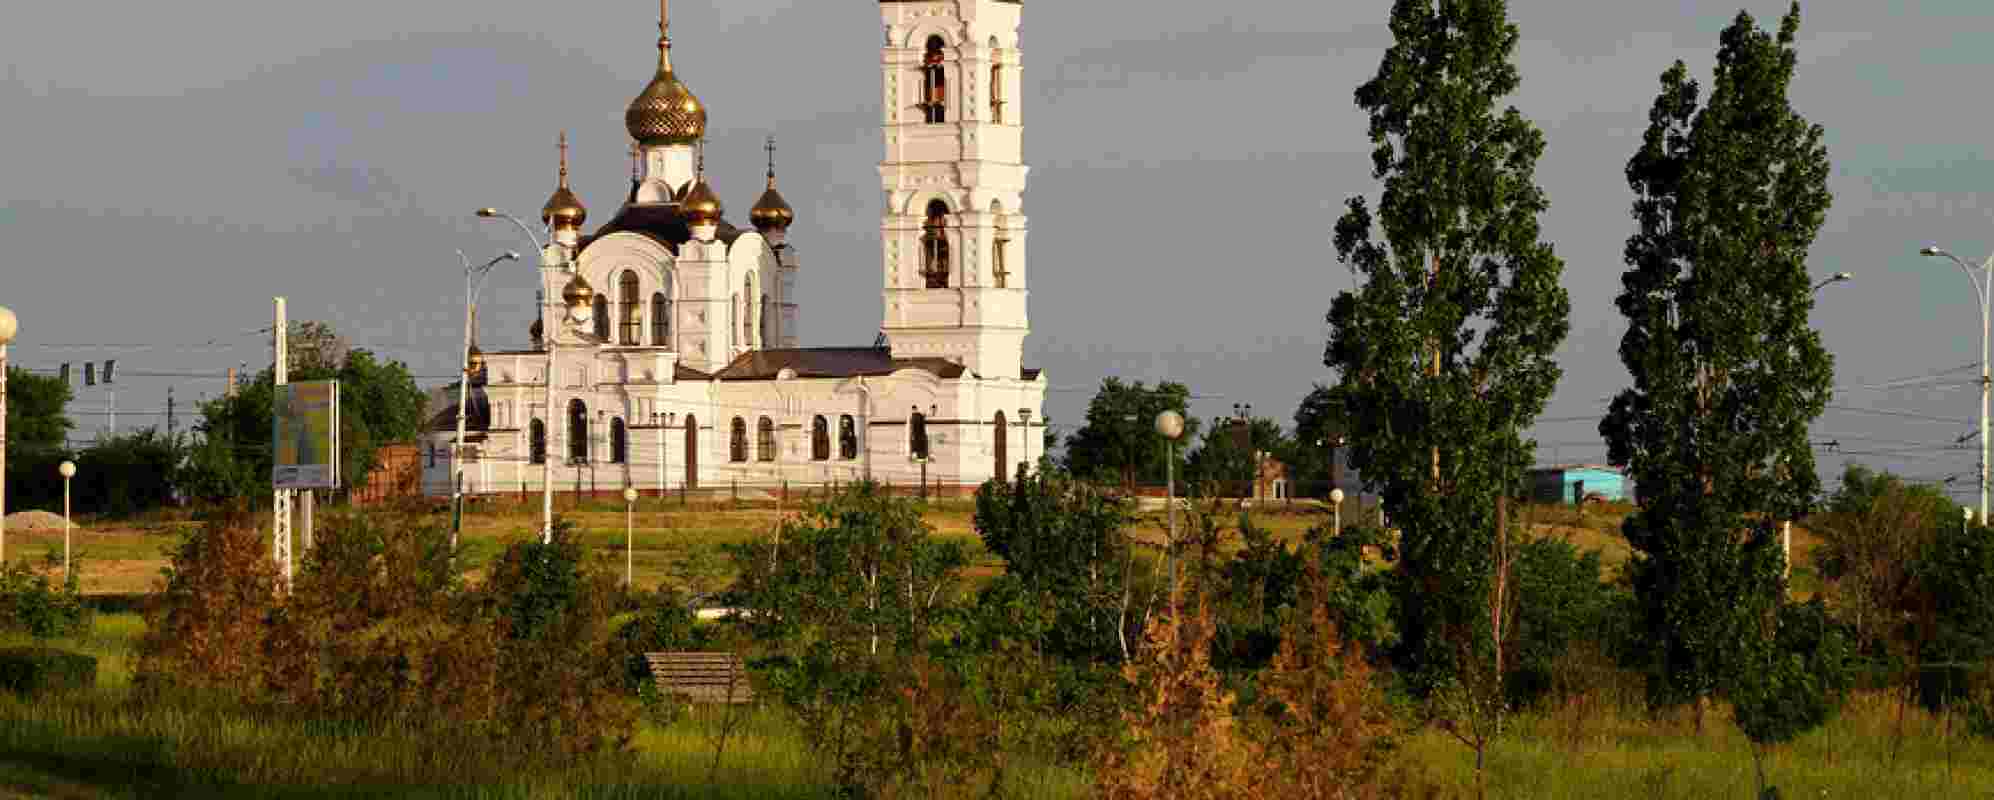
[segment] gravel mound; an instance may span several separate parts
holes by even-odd
[[[10,514],[5,517],[6,529],[10,531],[19,530],[48,530],[61,531],[65,525],[62,515],[46,511],[23,511]]]

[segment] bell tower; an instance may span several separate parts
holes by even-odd
[[[1020,379],[1023,341],[1029,332],[1027,309],[1026,218],[1021,204],[1028,171],[1022,158],[1021,55],[1017,46],[1022,4],[1017,0],[880,0],[887,41],[883,49],[885,154],[880,169],[887,204],[882,227],[884,250],[883,331],[896,358],[939,357],[957,361],[982,378]]]

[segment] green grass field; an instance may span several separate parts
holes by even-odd
[[[53,643],[100,657],[99,685],[88,691],[25,699],[0,693],[0,797],[291,796],[582,797],[827,797],[831,791],[793,721],[773,706],[749,711],[716,770],[712,758],[720,711],[702,707],[667,724],[644,721],[628,755],[560,770],[525,770],[470,743],[429,742],[407,733],[293,719],[282,714],[191,698],[145,699],[132,690],[133,649],[144,624],[133,614],[101,614],[90,633]],[[1573,709],[1512,717],[1508,734],[1490,753],[1487,796],[1501,798],[1750,798],[1755,781],[1754,759],[1734,727],[1715,710],[1700,735],[1685,715],[1657,721],[1639,711]],[[1859,696],[1837,721],[1765,756],[1767,773],[1786,798],[1980,798],[1994,796],[1994,742],[1965,736],[1961,719],[1901,710],[1890,697]],[[760,540],[795,506],[657,503],[635,514],[634,557],[638,584],[714,592],[731,580],[722,545]],[[158,517],[137,524],[87,521],[74,541],[90,592],[128,592],[148,589],[187,519]],[[1625,509],[1532,508],[1524,516],[1535,532],[1601,551],[1611,571],[1629,556],[1616,528]],[[1472,753],[1438,729],[1408,732],[1395,756],[1452,796],[1475,797]],[[537,531],[536,509],[475,510],[466,520],[464,555],[473,571],[489,561],[508,539]],[[1085,797],[1092,780],[1083,766],[1039,764],[1010,773],[1011,797]],[[621,569],[625,513],[618,503],[560,511],[578,524],[592,550]],[[961,539],[973,553],[972,577],[996,575],[1002,564],[983,551],[971,528],[971,504],[951,499],[931,504],[928,518],[940,535]],[[1253,522],[1291,541],[1327,519],[1320,510],[1260,509]],[[61,548],[61,534],[8,532],[7,554],[15,559]],[[1797,575],[1808,575],[1812,539],[1796,529]],[[1147,514],[1139,523],[1140,538],[1161,540],[1162,514]],[[0,647],[27,643],[0,635]]]

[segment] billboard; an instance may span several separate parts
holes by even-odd
[[[273,482],[276,489],[336,488],[339,484],[339,428],[338,381],[327,380],[292,383],[274,387]]]

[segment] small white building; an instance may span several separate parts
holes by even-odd
[[[882,182],[889,204],[882,224],[884,317],[878,342],[857,347],[803,347],[797,277],[803,262],[791,237],[794,215],[777,190],[773,142],[765,189],[749,212],[747,229],[731,223],[702,157],[708,110],[676,72],[667,25],[661,21],[658,70],[625,111],[626,128],[633,140],[633,177],[614,216],[592,232],[583,231],[589,213],[568,184],[564,135],[559,184],[542,211],[548,244],[541,256],[542,300],[530,350],[483,353],[467,423],[463,489],[470,494],[538,491],[548,455],[558,491],[807,485],[867,477],[899,484],[977,485],[1042,455],[1044,377],[1022,364],[1022,344],[1029,331],[1021,114],[1006,98],[1019,96],[1022,61],[1017,47],[1021,6],[1016,0],[880,1],[885,30]],[[423,485],[430,494],[450,493],[456,418],[453,406],[431,420]]]

